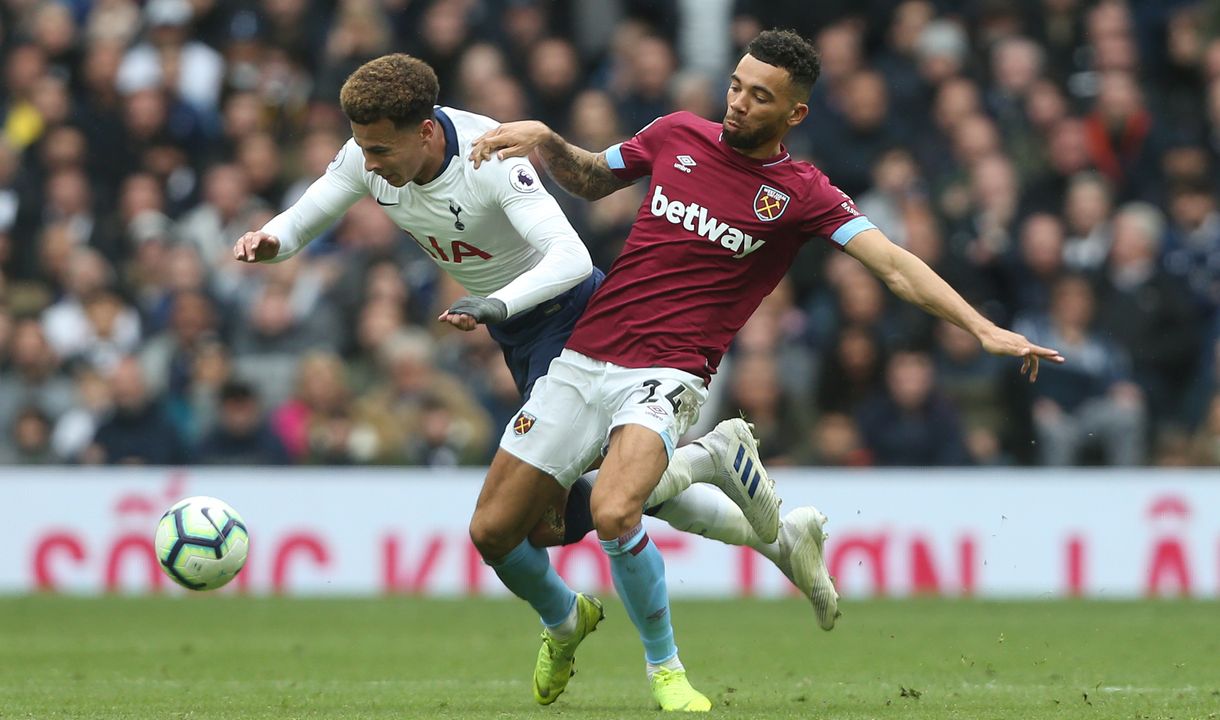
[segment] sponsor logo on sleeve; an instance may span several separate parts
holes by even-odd
[[[763,184],[759,189],[754,200],[754,210],[756,215],[760,220],[769,222],[777,219],[782,215],[791,200],[789,195],[768,185]]]
[[[844,198],[844,202],[840,203],[840,207],[853,216],[859,216],[860,214],[858,210],[855,206],[852,198],[840,189],[836,187],[834,189]]]
[[[522,163],[511,168],[509,172],[510,173],[509,180],[512,187],[519,192],[526,193],[531,193],[536,191],[540,184],[538,179],[532,167],[527,164]]]

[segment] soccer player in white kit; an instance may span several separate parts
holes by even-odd
[[[339,96],[354,133],[323,174],[292,207],[235,242],[234,258],[244,262],[278,262],[294,256],[364,195],[372,195],[391,219],[470,293],[437,318],[466,331],[483,322],[502,348],[519,390],[528,398],[534,383],[560,353],[588,300],[603,278],[556,202],[542,186],[534,168],[525,158],[469,164],[473,139],[499,126],[496,120],[435,104],[438,88],[435,73],[421,60],[395,53],[371,61],[351,74]],[[690,445],[676,449],[661,485],[646,504],[672,526],[729,543],[759,548],[812,600],[817,594],[820,626],[833,628],[837,600],[822,557],[822,515],[812,508],[779,539],[778,500],[757,455],[757,446],[744,420],[729,420]],[[503,578],[507,564],[548,565],[545,552],[526,542],[526,531],[544,524],[545,513],[565,506],[565,489],[551,481],[515,494],[508,502],[528,507],[529,525],[503,536],[475,538],[481,553]],[[569,504],[567,542],[579,540],[592,526],[588,491]],[[553,627],[572,615],[571,605],[542,613],[544,623]],[[534,420],[519,414],[510,426],[523,433]],[[535,686],[539,702],[553,702],[555,696]]]

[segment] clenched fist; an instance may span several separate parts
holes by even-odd
[[[280,250],[280,241],[274,236],[261,231],[252,231],[244,234],[236,242],[233,249],[235,259],[242,262],[254,263],[275,258]]]

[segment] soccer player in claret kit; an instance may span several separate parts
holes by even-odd
[[[642,640],[653,695],[663,710],[706,711],[711,703],[689,683],[674,642],[662,557],[641,526],[641,508],[666,469],[675,442],[692,423],[707,395],[707,386],[732,338],[788,270],[799,247],[812,237],[824,238],[865,265],[900,297],[971,332],[990,353],[1022,357],[1021,371],[1036,379],[1040,359],[1062,363],[1063,357],[985,319],[921,260],[890,242],[815,166],[791,159],[781,142],[787,132],[807,117],[809,92],[820,71],[817,53],[804,39],[790,31],[765,31],[751,42],[730,79],[725,119],[718,124],[684,112],[658,118],[628,141],[596,154],[574,147],[540,122],[507,123],[474,142],[473,161],[524,156],[537,148],[554,179],[567,191],[593,201],[648,175],[651,183],[623,250],[580,318],[567,344],[521,411],[528,424],[506,429],[472,521],[472,537],[512,531],[519,520],[503,500],[512,488],[528,487],[552,477],[565,485],[606,448],[591,505],[596,531],[610,559],[615,585]],[[550,642],[553,691],[566,684],[575,648],[592,627],[576,611]],[[524,594],[506,580],[510,588],[540,610],[573,594],[557,577]]]

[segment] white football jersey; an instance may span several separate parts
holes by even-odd
[[[437,108],[438,129],[446,134],[446,158],[441,174],[426,184],[409,183],[400,188],[364,168],[364,154],[353,138],[347,141],[325,172],[293,206],[267,224],[262,230],[279,238],[282,247],[274,262],[293,256],[367,193],[372,195],[388,216],[438,264],[472,294],[504,300],[511,317],[561,293],[585,279],[593,271],[590,256],[553,197],[543,188],[536,171],[527,158],[494,159],[477,168],[468,160],[473,139],[500,124],[490,118],[450,108]]]

